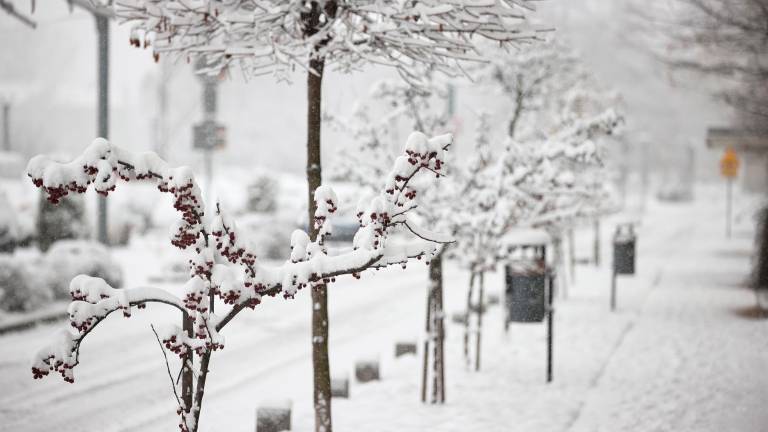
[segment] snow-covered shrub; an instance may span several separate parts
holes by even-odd
[[[248,240],[253,246],[254,252],[265,258],[275,260],[285,260],[290,254],[290,248],[285,247],[288,241],[294,228],[290,220],[277,214],[249,214],[244,216],[240,219],[239,223],[248,234]]]
[[[276,180],[267,175],[260,175],[248,186],[247,193],[247,211],[259,213],[273,213],[277,207],[277,195],[279,186]]]
[[[0,253],[8,252],[12,252],[18,244],[20,235],[20,231],[17,217],[7,198],[6,194],[0,191]]]
[[[17,312],[33,310],[51,300],[52,294],[46,284],[40,283],[39,279],[34,276],[36,269],[32,268],[23,260],[10,256],[0,256],[0,309],[9,312]]]
[[[37,239],[38,245],[42,251],[47,251],[55,241],[67,239],[79,239],[88,237],[89,231],[85,215],[85,205],[83,197],[78,195],[73,195],[61,198],[56,206],[48,200],[45,193],[41,193],[37,217]]]
[[[53,244],[45,256],[44,261],[45,266],[51,271],[47,278],[55,298],[66,299],[70,297],[69,286],[70,282],[75,276],[82,274],[103,279],[113,287],[121,287],[123,278],[122,270],[111,258],[108,249],[97,242],[82,240],[63,240]]]

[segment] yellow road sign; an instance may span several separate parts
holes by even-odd
[[[740,163],[739,157],[733,149],[729,147],[724,153],[720,161],[720,170],[723,177],[729,178],[733,178],[737,177]]]

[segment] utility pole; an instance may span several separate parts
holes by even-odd
[[[109,16],[94,13],[98,37],[98,45],[97,52],[98,64],[97,68],[98,76],[97,117],[97,135],[108,140],[109,134],[109,112],[108,112],[109,100]],[[107,245],[109,241],[108,238],[108,210],[106,197],[98,194],[97,221],[97,238],[100,243]]]
[[[3,101],[2,110],[3,134],[3,150],[7,152],[11,152],[10,127],[10,109],[11,107],[9,101]]]
[[[193,147],[203,151],[204,160],[205,184],[204,186],[205,200],[209,205],[213,205],[212,194],[212,179],[213,175],[212,158],[213,151],[224,147],[226,130],[224,126],[219,124],[216,119],[217,115],[217,97],[219,77],[200,71],[206,67],[204,58],[200,58],[196,66],[199,78],[203,87],[202,97],[203,113],[203,121],[194,125],[193,134]]]
[[[167,160],[168,144],[168,102],[169,98],[168,93],[168,86],[171,76],[171,66],[166,58],[160,59],[160,70],[156,89],[157,91],[157,109],[154,126],[154,150],[160,158]]]
[[[89,0],[67,0],[70,7],[77,6],[91,13],[95,20],[98,41],[97,46],[97,74],[98,78],[97,91],[97,136],[107,139],[109,138],[109,33],[109,22],[114,16],[112,9],[107,5],[113,2],[103,0],[96,2]],[[107,202],[105,197],[98,195],[97,200],[97,240],[104,245],[108,244],[108,223]]]

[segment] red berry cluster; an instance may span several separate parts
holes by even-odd
[[[72,371],[73,365],[66,363],[60,360],[54,362],[55,356],[52,355],[42,361],[47,364],[48,364],[50,368],[49,370],[37,368],[37,367],[32,366],[33,379],[41,379],[49,374],[50,369],[60,373],[65,382],[74,383],[74,378]]]
[[[181,213],[184,223],[179,227],[172,240],[172,244],[180,249],[184,249],[195,244],[199,236],[200,228],[204,214],[201,204],[196,196],[194,186],[191,181],[182,186],[169,186],[172,177],[166,182],[162,182],[158,184],[158,189],[163,192],[174,194],[174,208]]]

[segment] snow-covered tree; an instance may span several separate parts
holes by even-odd
[[[526,13],[533,9],[532,0],[450,1],[425,0],[420,2],[368,0],[315,0],[311,1],[245,0],[226,2],[219,0],[200,0],[192,3],[175,0],[116,0],[116,13],[121,19],[134,23],[132,43],[138,46],[152,45],[155,58],[164,55],[204,57],[207,71],[214,73],[236,67],[248,75],[273,74],[279,79],[287,79],[295,67],[307,72],[307,168],[309,221],[315,212],[314,192],[322,183],[320,142],[321,138],[322,82],[326,66],[332,66],[343,72],[352,72],[369,63],[394,68],[406,82],[418,85],[428,71],[454,75],[462,73],[462,62],[483,59],[476,45],[478,40],[490,40],[503,46],[535,37],[538,31],[526,22]],[[315,424],[317,432],[332,431],[328,347],[327,289],[322,285],[313,288],[313,353]],[[319,232],[311,228],[310,239],[314,240]]]
[[[553,38],[537,47],[522,48],[517,56],[500,57],[483,69],[483,83],[503,95],[513,103],[508,126],[508,135],[527,147],[540,147],[542,142],[567,141],[568,145],[577,147],[603,135],[612,133],[615,126],[606,127],[607,123],[618,123],[621,119],[615,112],[620,102],[619,97],[601,88],[580,62],[575,52],[562,40]],[[600,215],[613,206],[606,205],[607,197],[604,187],[607,183],[606,172],[599,164],[577,167],[567,164],[558,168],[566,172],[578,172],[577,180],[580,184],[579,191],[592,190],[592,195],[581,194],[570,198],[559,196],[556,201],[543,208],[549,209],[547,217],[559,222],[548,225],[557,258],[562,259],[562,230],[580,219],[591,217],[597,222]],[[567,213],[560,210],[555,218],[550,210],[554,207],[562,209],[569,205],[578,206],[580,218],[563,216]]]
[[[736,110],[747,127],[765,130],[768,117],[768,87],[765,82],[768,75],[768,41],[765,36],[768,23],[768,0],[678,0],[671,2],[655,3],[632,8],[636,15],[640,17],[641,33],[646,35],[646,41],[658,58],[673,70],[686,71],[713,78],[718,96]]]
[[[416,225],[410,218],[416,203],[420,173],[440,175],[443,169],[444,151],[452,142],[450,134],[431,138],[415,131],[409,136],[402,155],[396,158],[377,195],[360,201],[357,214],[360,226],[351,249],[337,253],[329,251],[325,240],[332,235],[328,219],[337,209],[337,198],[331,187],[318,187],[314,194],[313,228],[319,233],[313,241],[305,231],[295,230],[290,238],[291,256],[282,266],[274,267],[261,264],[246,240],[247,236],[218,208],[212,217],[207,217],[200,189],[188,167],[172,168],[152,152],[135,153],[98,138],[81,155],[70,163],[59,163],[45,156],[37,156],[30,161],[27,171],[35,185],[42,189],[54,205],[72,193],[83,193],[91,187],[104,196],[115,190],[118,180],[150,182],[161,192],[170,194],[180,217],[171,231],[171,243],[179,249],[189,251],[189,279],[184,288],[184,297],[179,297],[165,290],[147,287],[115,289],[102,279],[83,275],[75,276],[70,285],[69,323],[54,336],[53,340],[35,355],[31,371],[36,379],[54,372],[60,373],[66,382],[74,382],[73,368],[78,365],[83,341],[111,312],[120,311],[126,317],[150,303],[161,303],[182,313],[182,325],[153,329],[165,358],[170,381],[177,404],[181,431],[197,432],[211,356],[214,351],[225,348],[220,331],[244,309],[253,309],[268,296],[291,298],[302,288],[332,283],[338,276],[351,275],[359,278],[362,271],[396,264],[403,265],[411,258],[430,259],[437,251],[437,245],[429,239],[432,234]],[[390,242],[390,235],[406,226],[421,238],[405,243]],[[166,349],[180,358],[180,386],[174,379]]]
[[[508,136],[515,138],[520,126],[535,127],[543,120],[548,120],[547,113],[552,111],[552,104],[575,83],[583,79],[584,73],[580,66],[577,56],[562,42],[553,37],[541,43],[521,47],[514,55],[496,57],[491,63],[484,67],[480,75],[482,84],[493,88],[511,104],[511,115],[508,121],[507,130]]]
[[[446,109],[446,88],[430,78],[418,89],[401,82],[386,80],[376,83],[371,90],[368,100],[360,101],[349,118],[330,115],[326,119],[332,126],[349,136],[354,144],[354,148],[340,148],[332,171],[333,175],[359,185],[369,192],[377,190],[386,166],[390,164],[397,151],[396,146],[399,130],[417,127],[432,133],[448,130],[450,117]],[[421,397],[424,402],[443,403],[445,398],[443,283],[442,268],[446,248],[444,246],[428,264],[427,315],[425,321],[425,336],[423,352],[422,389]],[[438,227],[441,232],[451,232],[452,228],[445,222],[457,197],[452,170],[447,177],[438,182],[427,182],[423,186],[430,191],[422,196],[419,207],[414,209],[414,217],[423,221],[426,226]],[[454,160],[450,159],[448,165],[453,166]]]

